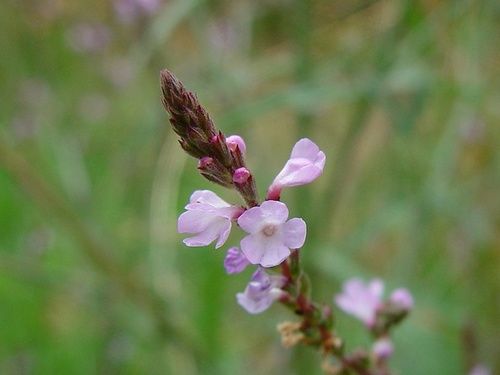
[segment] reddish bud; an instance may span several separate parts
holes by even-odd
[[[251,174],[249,170],[244,167],[243,167],[236,169],[236,170],[233,175],[233,182],[240,185],[246,183],[251,176]]]
[[[213,164],[213,158],[206,156],[204,157],[203,157],[199,160],[198,167],[200,170],[207,169],[207,167],[208,167]]]

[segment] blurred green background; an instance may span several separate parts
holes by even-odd
[[[208,248],[185,248],[176,232],[176,219],[194,189],[213,189],[230,202],[241,202],[234,193],[216,188],[196,173],[196,161],[185,156],[178,146],[159,100],[158,70],[168,66],[197,95],[225,134],[241,134],[247,141],[249,165],[254,171],[261,194],[286,160],[297,138],[312,137],[328,155],[325,173],[316,183],[283,193],[293,216],[303,216],[310,227],[303,257],[314,284],[314,298],[330,302],[344,280],[352,276],[385,278],[387,288],[409,287],[417,300],[414,314],[395,332],[396,352],[391,365],[401,374],[464,374],[478,362],[500,371],[500,126],[499,57],[498,40],[500,8],[498,1],[248,0],[72,0],[2,0],[0,10],[0,374],[320,374],[318,354],[308,349],[282,349],[275,324],[292,317],[278,305],[260,316],[250,316],[237,305],[233,294],[244,289],[251,272],[227,277],[221,264],[225,253]],[[350,348],[371,342],[358,322],[338,311],[338,329]],[[236,229],[227,245],[236,244],[240,235]]]

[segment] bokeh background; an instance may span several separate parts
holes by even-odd
[[[412,290],[417,304],[412,316],[395,332],[396,352],[391,365],[401,374],[465,374],[478,362],[500,372],[500,126],[499,59],[498,40],[500,7],[498,1],[250,0],[2,0],[0,10],[0,374],[320,374],[318,353],[307,349],[288,350],[281,347],[275,325],[291,316],[279,305],[258,316],[250,316],[236,304],[234,294],[244,288],[251,272],[227,277],[222,266],[224,251],[207,248],[185,248],[176,232],[176,219],[193,189],[213,189],[230,202],[241,202],[234,193],[214,187],[196,173],[196,162],[182,153],[160,104],[158,74],[166,66],[197,94],[225,134],[241,134],[247,141],[249,163],[262,193],[285,162],[296,139],[306,136],[314,139],[327,154],[326,172],[316,183],[283,193],[293,216],[303,216],[310,227],[303,257],[314,284],[314,298],[328,302],[348,277],[383,277],[389,290],[402,285]],[[338,311],[338,330],[351,348],[371,342],[358,322]],[[236,243],[241,233],[236,230],[228,243]]]

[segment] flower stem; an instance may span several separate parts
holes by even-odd
[[[343,369],[348,370],[356,374],[363,375],[370,375],[374,374],[366,367],[366,355],[355,353],[352,355],[345,355],[343,352],[343,345],[341,340],[333,334],[332,330],[333,326],[333,315],[330,307],[314,302],[310,297],[309,279],[306,273],[301,269],[299,250],[295,250],[287,260],[281,264],[281,274],[286,278],[286,282],[282,289],[288,293],[279,301],[285,306],[294,312],[294,314],[301,318],[300,331],[304,334],[304,338],[301,342],[308,346],[319,348],[325,358],[331,355],[340,363]]]

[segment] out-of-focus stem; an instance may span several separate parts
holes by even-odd
[[[98,242],[82,222],[80,218],[50,186],[28,162],[5,142],[0,139],[0,164],[41,209],[57,219],[75,239],[84,254],[96,269],[108,277],[126,295],[133,301],[149,311],[157,325],[159,333],[163,338],[172,338],[183,345],[193,349],[192,345],[187,340],[168,320],[164,301],[151,290],[142,279],[122,267],[110,255],[110,246]]]

